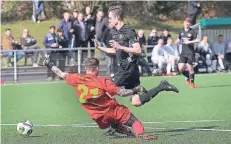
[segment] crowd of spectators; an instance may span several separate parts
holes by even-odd
[[[75,10],[71,13],[65,12],[62,19],[57,27],[53,25],[50,26],[48,34],[44,36],[43,44],[45,48],[50,49],[75,48],[76,47],[92,47],[89,55],[87,50],[81,50],[81,64],[88,56],[95,57],[94,40],[98,41],[100,46],[109,47],[108,41],[110,40],[110,30],[108,26],[108,19],[102,10],[98,10],[96,14],[93,14],[90,7],[86,7],[85,13]],[[142,29],[137,31],[137,37],[142,48],[142,55],[139,60],[138,64],[141,72],[146,71],[149,76],[157,73],[161,75],[174,75],[178,73],[177,65],[181,51],[181,47],[179,45],[175,45],[171,35],[168,29],[160,31],[153,27],[147,39],[146,38]],[[227,45],[223,40],[223,36],[219,35],[217,41],[212,43],[209,41],[208,36],[205,36],[199,44],[195,47],[196,55],[195,67],[199,67],[202,65],[214,72],[231,70],[231,40]],[[42,49],[37,44],[37,40],[29,34],[29,29],[24,29],[19,41],[16,41],[12,35],[10,29],[6,29],[2,41],[2,50],[13,50],[17,49],[30,50]],[[46,53],[50,55],[52,62],[65,72],[65,66],[75,64],[78,59],[77,51],[72,50],[58,51],[46,51]],[[24,57],[31,57],[33,67],[38,67],[38,63],[39,53],[41,57],[45,57],[45,51],[28,52],[18,51],[16,54],[16,60],[18,61]],[[105,60],[106,58],[108,74],[111,74],[115,72],[117,66],[115,56],[106,54],[100,50],[100,60]],[[43,2],[35,3],[36,9],[32,17],[34,21],[38,22],[38,16],[43,9]],[[2,55],[7,58],[8,67],[14,64],[11,59],[13,56],[13,52],[3,52]],[[55,79],[55,74],[48,68],[47,73],[48,80],[51,80]],[[200,60],[203,64],[199,64]],[[150,47],[146,47],[147,44]]]

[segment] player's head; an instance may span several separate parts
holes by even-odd
[[[95,76],[97,76],[99,72],[99,60],[96,58],[87,58],[87,60],[85,62],[85,69],[87,74],[91,74]]]
[[[70,16],[71,15],[67,12],[66,11],[63,15],[64,20],[67,21],[69,20]]]
[[[192,20],[188,17],[186,17],[184,21],[184,27],[188,29],[191,27],[191,22]]]
[[[114,6],[111,6],[108,11],[109,25],[112,29],[113,27],[117,26],[120,21],[123,21],[123,10],[122,6],[118,5]]]
[[[83,21],[84,17],[83,13],[80,12],[78,15],[78,21],[81,21],[79,22]]]
[[[138,34],[138,37],[142,38],[144,35],[144,31],[141,29],[140,29],[137,34]]]
[[[6,35],[9,36],[11,35],[11,29],[6,29],[5,32]]]
[[[164,36],[168,36],[169,32],[166,28],[163,32]]]

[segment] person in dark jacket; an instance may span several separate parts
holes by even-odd
[[[69,47],[68,46],[68,41],[64,34],[64,30],[61,28],[57,30],[58,36],[57,35],[58,39],[57,41],[58,43],[58,48],[60,49]],[[68,50],[64,50],[56,52],[58,53],[58,61],[59,65],[58,68],[63,71],[65,71],[65,64],[66,58],[68,55]]]
[[[51,25],[53,26],[50,26],[50,31],[44,38],[43,45],[44,43],[45,48],[50,49],[57,49],[58,47],[58,37],[55,32],[55,26]],[[47,53],[50,57],[51,60],[56,66],[57,62],[56,64],[58,56],[57,51],[48,51]],[[56,75],[55,74],[49,67],[47,70],[47,76],[48,76],[47,80],[50,81],[54,79]]]
[[[94,39],[93,41],[95,33],[95,29],[96,19],[94,15],[92,15],[92,11],[90,7],[88,7],[90,6],[86,7],[86,15],[84,19],[85,23],[86,21],[87,26],[88,36],[88,40],[86,40],[90,43],[90,47],[94,48]],[[91,57],[94,57],[95,51],[96,50],[90,50],[91,52]]]
[[[145,38],[143,30],[139,30],[137,34],[138,35],[138,39],[142,50],[142,53],[138,61],[138,65],[140,65],[142,69],[145,68],[149,76],[153,75],[152,74],[151,68],[148,63],[144,58],[146,55],[146,53],[144,49],[144,45],[146,45],[146,38]]]
[[[164,41],[164,45],[166,45],[169,38],[171,38],[171,35],[170,35],[168,30],[166,28],[163,32],[163,35],[162,33],[161,37]]]
[[[199,14],[201,10],[201,6],[199,2],[200,1],[189,0],[188,5],[188,16],[192,21],[191,25],[195,25],[196,23],[197,15]]]
[[[37,44],[36,46],[37,40],[29,34],[29,30],[28,29],[24,29],[23,31],[23,35],[20,39],[20,42],[19,42],[21,46],[24,50],[30,50],[41,49]],[[26,54],[33,54],[32,61],[33,64],[31,65],[34,67],[38,67],[37,61],[38,59],[38,54],[40,53],[43,59],[45,56],[45,52],[43,51],[38,51],[36,52],[26,52]]]

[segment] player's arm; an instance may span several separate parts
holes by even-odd
[[[179,32],[177,40],[175,42],[176,45],[179,45],[181,41],[181,32]]]
[[[136,94],[142,90],[138,88],[130,89],[128,89],[120,88],[116,94],[117,95],[123,97],[130,96]]]
[[[134,30],[130,29],[127,32],[127,39],[128,39],[131,46],[132,47],[126,47],[122,46],[115,41],[113,40],[109,41],[110,45],[117,50],[119,50],[119,49],[131,54],[140,55],[142,54],[142,50],[138,40],[137,37],[136,32]]]
[[[101,47],[98,45],[99,44],[95,42],[95,48],[105,52],[109,54],[115,54],[116,53],[116,49],[114,48],[109,48]]]
[[[199,39],[196,31],[194,29],[193,32],[193,40],[189,41],[185,41],[184,43],[186,44],[190,44],[199,43],[200,41],[200,39]]]
[[[51,62],[49,56],[47,57],[46,58],[42,60],[42,66],[45,66],[51,69],[55,74],[64,79],[66,78],[66,75],[69,74],[62,71],[57,67],[52,63],[54,62]]]

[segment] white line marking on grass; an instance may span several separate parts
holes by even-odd
[[[225,120],[189,120],[185,121],[181,120],[182,121],[177,121],[169,120],[169,121],[149,122],[141,122],[144,124],[154,124],[169,123],[199,123],[214,122],[229,122]],[[96,123],[83,123],[81,124],[54,124],[38,125],[34,125],[37,126],[55,126],[53,127],[58,126],[56,127],[61,126],[83,126],[96,125]],[[13,126],[18,124],[0,124],[2,126]]]
[[[226,132],[231,132],[231,130],[227,129],[205,129],[201,128],[201,129],[196,128],[198,129],[188,128],[157,128],[147,127],[143,127],[146,129],[160,130],[164,130],[168,131],[172,132],[170,131],[174,132],[174,130],[182,130],[182,132],[185,131],[211,131]]]
[[[202,129],[204,128],[200,129],[186,128],[158,128],[148,127],[144,127],[145,129],[160,130],[165,130],[171,132],[171,131],[174,132],[174,130],[190,131],[210,131],[225,132],[231,132],[231,130],[227,129]],[[70,127],[85,128],[98,128],[98,126],[96,125],[85,125],[71,124],[69,125],[33,125],[36,127]],[[16,124],[1,124],[1,126],[16,126]]]

